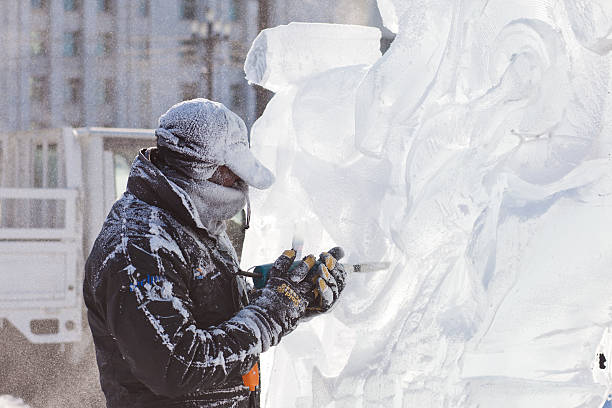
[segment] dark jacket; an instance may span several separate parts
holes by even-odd
[[[126,192],[113,206],[94,245],[85,267],[84,296],[90,326],[94,339],[101,384],[109,407],[250,407],[259,397],[259,387],[253,394],[243,384],[241,375],[247,373],[257,360],[260,353],[278,342],[282,335],[280,326],[266,309],[253,304],[245,307],[246,299],[243,278],[234,274],[238,268],[235,253],[225,233],[215,238],[196,225],[194,213],[184,192],[175,188],[150,159],[156,152],[155,148],[141,151],[132,166]]]

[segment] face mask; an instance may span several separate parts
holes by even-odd
[[[248,198],[248,185],[241,180],[237,181],[233,187],[225,187],[206,180],[190,180],[180,177],[170,177],[168,178],[186,192],[193,202],[197,210],[200,220],[209,233],[217,235],[224,231],[225,227],[224,221],[230,219],[244,207]]]

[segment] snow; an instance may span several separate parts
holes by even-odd
[[[351,275],[339,305],[329,314],[303,323],[275,349],[261,356],[264,406],[371,407],[528,407],[541,406],[601,408],[610,393],[612,374],[609,364],[600,365],[600,354],[612,359],[611,317],[612,219],[612,102],[610,94],[612,6],[605,0],[588,1],[468,0],[460,2],[379,0],[385,26],[398,34],[389,51],[382,57],[370,58],[379,50],[377,41],[362,41],[367,28],[329,26],[339,35],[322,36],[323,25],[283,26],[264,31],[254,43],[244,68],[248,79],[277,92],[251,131],[252,151],[278,178],[267,192],[251,192],[253,217],[244,247],[243,268],[269,262],[290,245],[297,230],[304,239],[304,251],[323,251],[340,244],[347,251],[346,263],[391,261],[388,271]],[[317,38],[316,46],[308,46],[294,40],[299,26],[299,38]],[[329,58],[337,49],[347,49],[347,58]]]
[[[30,406],[25,403],[22,399],[14,397],[10,395],[0,395],[0,408],[30,408]]]
[[[159,249],[163,249],[174,254],[182,261],[186,264],[186,261],[180,248],[176,242],[167,232],[160,228],[159,212],[155,207],[151,211],[149,222],[150,229],[149,230],[150,234],[149,241],[151,250],[155,256],[155,258],[159,260],[158,253]],[[183,200],[183,195],[180,196]]]

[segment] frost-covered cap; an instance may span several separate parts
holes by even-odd
[[[250,151],[246,127],[242,119],[222,104],[201,98],[181,102],[173,106],[159,118],[159,126],[156,132],[158,146],[162,155],[167,156],[168,162],[180,167],[192,177],[203,180],[210,178],[218,166],[225,165],[249,185],[259,189],[269,188],[274,183],[274,176],[271,171],[261,164]]]

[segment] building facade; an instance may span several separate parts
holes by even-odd
[[[380,18],[376,4],[376,0],[260,0],[262,8],[266,10],[267,26],[275,26],[281,24],[287,24],[293,21],[365,25],[380,26]]]
[[[359,24],[381,26],[375,0],[58,0],[1,0],[0,5],[0,36],[3,40],[0,50],[0,115],[5,131],[19,131],[43,128],[98,126],[109,127],[150,128],[156,126],[156,120],[168,107],[182,100],[203,97],[220,101],[243,117],[248,125],[252,124],[265,106],[271,95],[250,85],[244,80],[243,63],[251,43],[261,29],[296,21]]]
[[[0,115],[6,131],[67,126],[77,127],[90,126],[155,128],[157,117],[175,102],[195,97],[206,97],[220,101],[241,115],[249,123],[254,120],[255,93],[244,79],[243,64],[249,45],[258,33],[258,0],[2,0],[0,4],[0,37],[4,39],[0,52]]]

